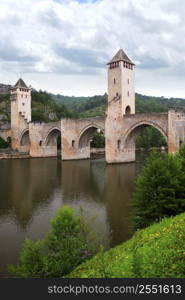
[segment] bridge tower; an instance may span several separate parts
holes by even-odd
[[[28,124],[31,120],[31,89],[26,85],[24,81],[20,78],[15,85],[11,90],[11,96],[10,94],[11,104],[11,125],[12,145],[12,149],[16,149],[19,150],[20,145],[21,133],[22,133],[24,129],[28,128]]]
[[[121,143],[121,141],[124,131],[124,118],[128,115],[135,115],[135,97],[134,74],[134,64],[128,57],[122,49],[120,49],[108,64],[108,99],[107,114],[105,126],[106,144],[106,161],[109,163],[120,162],[124,161],[123,155],[124,155]]]

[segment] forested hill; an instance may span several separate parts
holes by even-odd
[[[77,113],[79,117],[82,117],[100,116],[104,115],[107,101],[107,95],[106,93],[103,95],[98,95],[91,97],[71,97],[59,95],[50,95],[59,103],[63,103],[68,109],[73,110]],[[155,97],[142,95],[136,93],[136,113],[155,112],[166,112],[169,108],[174,107],[185,107],[185,99],[177,98],[173,98]]]
[[[107,102],[107,94],[101,95],[97,95],[90,97],[80,97],[57,95],[52,94],[45,91],[41,91],[32,90],[32,121],[41,121],[45,122],[56,121],[63,117],[70,118],[80,118],[100,116],[104,116]],[[136,94],[136,113],[157,112],[163,112],[167,111],[171,107],[185,107],[185,99],[175,98],[154,97],[150,96],[145,96],[140,94]],[[10,85],[0,84],[0,123],[5,122],[10,122],[10,98],[9,91]],[[7,87],[7,94],[6,91],[6,85]]]

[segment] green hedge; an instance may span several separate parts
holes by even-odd
[[[139,277],[143,278],[148,277],[185,277],[185,213],[176,216],[163,219],[162,221],[144,229],[137,231],[133,237],[128,241],[108,251],[99,253],[90,260],[82,264],[66,277],[88,278],[107,277],[105,278],[132,277]]]

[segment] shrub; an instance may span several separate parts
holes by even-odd
[[[72,278],[96,278],[100,277],[119,278],[130,278],[128,277],[143,278],[159,277],[168,278],[166,277],[175,278],[185,278],[185,251],[184,247],[185,243],[185,212],[175,217],[165,218],[160,222],[152,225],[142,230],[138,230],[132,238],[128,241],[103,253],[99,253],[90,260],[83,263],[65,277]]]
[[[158,221],[162,218],[176,215],[185,211],[185,172],[182,167],[182,163],[178,156],[173,155],[169,154],[161,154],[156,152],[152,152],[141,172],[136,181],[136,187],[135,192],[133,197],[134,217],[135,228],[142,228],[148,226],[153,223]]]
[[[15,266],[9,264],[8,269],[10,273],[17,277],[61,277],[70,272],[78,265],[86,259],[89,258],[87,254],[88,250],[88,245],[83,233],[84,233],[84,226],[81,218],[74,215],[72,209],[66,206],[59,210],[56,216],[51,221],[52,226],[50,232],[41,240],[34,242],[28,239],[25,241],[23,249],[20,255],[19,263]]]

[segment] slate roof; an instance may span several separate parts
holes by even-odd
[[[24,88],[28,88],[24,81],[20,78],[17,82],[14,87]]]
[[[129,63],[133,65],[135,64],[128,58],[128,57],[122,49],[120,49],[108,64],[115,62],[122,61],[128,62]]]

